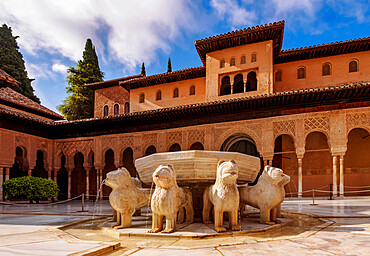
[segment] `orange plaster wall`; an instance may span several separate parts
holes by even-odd
[[[209,101],[232,98],[243,96],[250,96],[272,92],[272,77],[273,69],[272,46],[272,40],[262,42],[226,49],[219,51],[208,53],[206,59],[206,82],[207,86],[206,95],[206,100]],[[245,72],[246,74],[250,71],[255,71],[257,74],[257,91],[229,95],[219,96],[219,86],[224,75],[229,75],[232,82],[236,74]],[[253,53],[257,53],[257,62],[251,62],[251,57]],[[240,64],[241,58],[244,54],[246,57],[246,64]],[[226,63],[224,68],[220,68],[220,62],[223,58]],[[235,57],[235,66],[230,66],[230,61],[232,57]],[[243,73],[243,79],[248,78]]]
[[[282,70],[282,82],[274,82],[274,92],[278,92],[290,90],[317,87],[322,87],[346,83],[351,82],[366,81],[370,80],[370,56],[370,51],[359,52],[328,57],[298,61],[274,65],[274,75],[277,70]],[[348,65],[351,59],[357,59],[359,62],[359,72],[348,73],[349,69]],[[332,66],[332,74],[327,76],[322,76],[322,65],[327,62],[330,62]],[[297,79],[297,69],[302,66],[306,66],[306,78],[302,79]]]
[[[130,94],[131,112],[143,111],[152,109],[156,109],[160,108],[191,104],[200,103],[205,101],[205,77],[199,78],[186,80],[170,83],[162,84],[140,88],[130,90]],[[179,88],[179,98],[173,98],[173,91],[176,87]],[[145,93],[145,103],[139,103],[139,96],[141,93]],[[156,94],[157,90],[161,90],[162,94],[162,99],[157,101],[156,98]],[[195,84],[195,95],[189,95],[190,91],[190,87]]]
[[[129,101],[129,92],[125,89],[120,86],[111,86],[113,87],[104,88],[95,90],[95,100],[94,113],[94,117],[102,117],[103,115],[103,109],[105,105],[108,105],[109,109],[109,115],[113,115],[114,108],[114,104],[118,103],[120,105],[119,110],[119,114],[123,114],[124,112],[124,103],[128,101]]]

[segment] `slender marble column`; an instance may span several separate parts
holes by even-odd
[[[57,183],[57,177],[58,173],[57,169],[58,168],[54,169],[54,182]]]
[[[301,198],[302,196],[303,175],[302,167],[303,163],[302,161],[302,157],[297,157],[298,161],[298,197]]]
[[[231,94],[233,94],[233,81],[231,84]]]
[[[3,183],[3,177],[4,179],[3,174],[3,170],[6,168],[1,168],[0,166],[0,184],[4,184]],[[0,185],[0,200],[3,201],[3,190],[2,185]]]
[[[103,170],[100,170],[100,173],[99,178],[100,182],[99,183],[102,189],[101,188],[100,195],[100,200],[103,200],[103,189],[101,185],[102,183]]]
[[[29,169],[28,172],[28,176],[32,176],[32,169]]]
[[[71,197],[71,184],[72,186],[71,182],[71,178],[72,172],[71,170],[68,170],[68,199],[72,198]]]
[[[333,156],[333,197],[336,197],[337,195],[337,156],[335,156],[337,155]]]
[[[243,91],[245,94],[246,90],[246,85],[247,81],[243,81],[244,87],[244,91]]]
[[[48,179],[51,180],[51,176],[52,170],[50,168],[48,171]]]
[[[5,176],[5,180],[4,181],[10,180],[9,179],[10,173],[10,167],[6,167],[4,168]]]
[[[100,186],[100,169],[97,169],[96,172],[96,176],[97,180],[96,183],[97,187],[96,189],[97,195],[96,194],[97,198],[99,196],[100,198],[100,195],[98,195]]]
[[[340,192],[340,197],[344,197],[344,157],[342,154],[339,159],[340,163],[340,169],[339,167],[340,175],[340,188],[339,186]]]
[[[89,170],[86,170],[86,200],[89,200],[89,189],[90,185],[89,176]]]

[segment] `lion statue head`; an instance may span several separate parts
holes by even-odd
[[[157,168],[153,173],[153,180],[157,187],[162,188],[169,188],[177,185],[176,178],[176,173],[175,173],[172,165],[161,165],[157,167]]]
[[[238,171],[239,171],[234,160],[226,161],[221,160],[218,164],[217,171],[216,182],[221,182],[225,184],[236,184],[236,181],[238,177]]]
[[[120,187],[130,188],[134,186],[132,179],[130,174],[126,168],[122,167],[114,171],[108,172],[106,176],[105,182],[104,184],[112,188],[112,189],[116,189]]]
[[[268,166],[265,166],[264,170],[260,178],[260,179],[268,182],[274,185],[276,185],[285,180],[285,182],[288,178],[289,180],[287,183],[290,181],[290,177],[289,176],[284,174],[282,169],[276,168],[277,167],[273,167],[266,165]]]

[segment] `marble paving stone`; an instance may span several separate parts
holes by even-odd
[[[57,241],[38,242],[23,244],[7,246],[0,246],[1,255],[30,255],[28,256],[35,255],[40,255],[38,256],[44,255],[48,256],[52,255],[55,256],[62,255],[66,255],[77,252],[82,251],[93,248],[98,246],[96,244],[76,243],[68,243],[62,240],[55,240]]]
[[[213,248],[209,248],[203,249],[187,249],[186,250],[180,249],[155,249],[157,250],[149,249],[143,249],[129,255],[136,256],[161,256],[165,255],[184,256],[198,256],[202,255],[215,256],[223,256],[220,252]]]
[[[262,255],[272,255],[276,256],[280,255],[285,256],[296,256],[327,255],[332,255],[334,254],[319,249],[303,245],[298,244],[287,240],[282,240],[278,241],[264,242],[259,243],[231,246],[220,247],[217,249],[221,252],[223,256],[240,256],[251,255],[255,256]]]

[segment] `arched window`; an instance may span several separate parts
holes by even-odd
[[[224,68],[225,66],[225,60],[222,59],[220,62],[220,68]]]
[[[306,78],[306,68],[304,67],[299,67],[297,71],[297,79],[301,79]]]
[[[190,88],[190,93],[188,94],[192,95],[195,95],[195,85],[192,85]]]
[[[324,63],[322,67],[322,76],[326,76],[331,75],[331,64],[329,63]]]
[[[199,142],[196,142],[192,144],[190,148],[190,150],[204,150],[204,148],[203,144]]]
[[[282,80],[282,72],[283,71],[279,70],[275,72],[275,82],[281,82]]]
[[[256,62],[257,60],[257,54],[255,53],[254,52],[251,56],[251,62]]]
[[[357,72],[359,71],[359,67],[358,67],[359,65],[358,60],[354,59],[350,61],[349,64],[349,70],[350,74],[352,72]]]
[[[230,77],[228,76],[226,76],[222,78],[220,90],[220,95],[226,95],[231,94],[231,90]]]
[[[156,100],[158,101],[162,99],[161,89],[160,91],[159,89],[156,93]]]
[[[179,97],[179,89],[177,88],[176,87],[173,91],[173,98],[175,98]]]
[[[114,104],[114,115],[118,115],[119,113],[119,104],[115,103],[117,104]]]
[[[156,148],[152,145],[148,147],[145,152],[145,156],[148,156],[152,154],[156,153]]]
[[[231,58],[230,62],[230,66],[235,66],[235,58],[233,58],[235,57]]]
[[[245,64],[246,62],[246,58],[243,54],[243,56],[241,56],[241,59],[240,64]]]
[[[139,103],[144,103],[145,99],[145,94],[143,93],[141,93],[139,97]]]
[[[103,109],[103,116],[108,116],[109,112],[109,108],[106,104]]]
[[[257,83],[256,72],[252,71],[250,72],[249,72],[247,76],[246,91],[253,91],[257,90]]]
[[[130,113],[130,103],[128,102],[127,101],[124,105],[124,113],[126,114]]]
[[[170,149],[169,147],[169,152],[172,152],[181,151],[181,146],[177,143],[173,143],[175,144],[171,145]]]
[[[234,94],[237,93],[242,93],[244,92],[244,88],[243,75],[241,74],[237,74],[234,78],[233,92]]]

